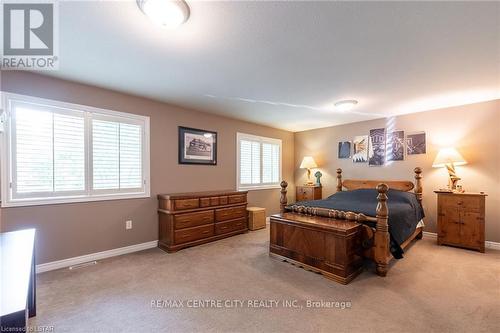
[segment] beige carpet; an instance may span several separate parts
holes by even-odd
[[[376,276],[370,267],[346,287],[316,274],[268,257],[268,228],[171,254],[154,249],[100,261],[98,265],[71,271],[66,269],[38,275],[38,316],[30,320],[30,326],[52,326],[55,332],[187,332],[191,331],[214,332],[371,332],[500,332],[500,251],[487,250],[486,254],[448,247],[438,247],[433,240],[420,240],[410,248],[405,258],[393,264],[386,279]],[[242,308],[192,308],[192,300],[219,300],[224,307],[232,305],[226,300],[245,300]],[[342,301],[351,302],[351,308],[307,308],[307,300]],[[280,303],[271,308],[248,308],[248,300],[286,300],[297,307],[285,307]],[[168,308],[167,300],[184,300],[184,308]],[[164,300],[163,308],[151,307],[152,300]],[[254,306],[271,305],[262,303]]]

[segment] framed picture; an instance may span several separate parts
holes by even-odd
[[[385,162],[386,154],[386,133],[385,128],[378,129],[374,129],[370,130],[369,139],[369,150],[368,161],[370,166],[383,166]]]
[[[425,132],[419,132],[417,133],[412,133],[407,135],[406,140],[406,145],[407,155],[426,154],[426,136]]]
[[[178,160],[179,164],[217,165],[217,132],[184,127],[179,127],[179,137]]]
[[[404,160],[404,145],[405,141],[404,136],[404,131],[399,130],[387,133],[386,154],[386,161],[400,161]]]
[[[353,142],[354,149],[353,160],[354,163],[364,163],[368,161],[368,137],[369,136],[366,135],[362,136],[355,136]]]
[[[351,158],[351,142],[349,141],[343,141],[338,143],[338,158],[341,159],[346,159]]]

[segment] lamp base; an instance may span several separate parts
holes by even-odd
[[[461,178],[457,176],[453,162],[449,164],[446,164],[446,167],[448,171],[449,175],[449,186],[452,191],[454,191],[456,190],[458,181],[462,179]]]

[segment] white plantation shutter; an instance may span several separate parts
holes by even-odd
[[[85,138],[84,117],[83,113],[76,115],[65,115],[55,113],[54,118],[54,191],[81,191],[85,190]]]
[[[260,159],[261,154],[260,151],[260,144],[261,143],[247,140],[241,140],[240,143],[240,184],[244,184],[248,185],[253,184],[260,184],[260,170],[261,172]]]
[[[17,108],[15,115],[15,128],[16,136],[15,145],[17,153],[15,157],[17,164],[15,176],[16,180],[17,192],[20,193],[53,192],[53,131],[52,127],[53,121],[53,115],[49,112],[39,112],[25,108]]]
[[[84,113],[66,111],[52,112],[44,110],[37,110],[30,106],[20,106],[14,112],[15,154],[16,167],[13,177],[16,197],[36,197],[44,194],[53,195],[59,192],[80,192],[85,190]]]
[[[239,164],[240,172],[240,181],[239,179],[240,184],[252,184],[252,141],[242,140],[240,143],[240,148],[239,152],[240,156],[240,166]]]
[[[111,120],[92,119],[93,178],[93,189],[98,190],[106,190],[141,189],[143,185],[142,164],[142,128],[140,124],[132,124]]]
[[[262,144],[263,154],[262,158],[263,160],[263,164],[262,168],[263,176],[262,183],[279,183],[280,159],[280,147],[278,144],[264,143]]]
[[[119,156],[119,123],[99,120],[93,120],[92,123],[93,172],[93,189],[119,189]]]
[[[6,149],[1,151],[2,157],[6,162],[6,171],[2,173],[2,205],[7,206],[68,202],[149,196],[149,118],[127,114],[17,95],[6,94],[4,107],[7,115],[6,130],[7,143]]]
[[[140,125],[128,124],[120,123],[120,188],[140,188],[142,185],[142,129]]]
[[[273,187],[279,184],[281,173],[281,140],[250,135],[247,134],[237,133],[238,155],[238,189],[252,188]]]

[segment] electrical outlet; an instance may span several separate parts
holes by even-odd
[[[126,223],[126,230],[132,229],[132,220],[127,220]]]

